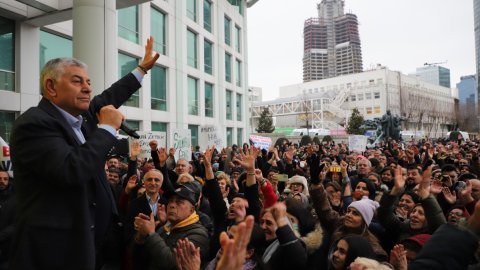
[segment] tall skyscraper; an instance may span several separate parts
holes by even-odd
[[[304,25],[304,45],[303,68],[303,81],[305,82],[333,77],[341,75],[363,72],[361,46],[358,29],[358,23],[356,15],[348,13],[344,13],[344,0],[323,0],[317,5],[318,13],[318,17],[307,19]]]
[[[480,0],[475,0],[473,1],[474,7],[474,24],[475,42],[476,62],[477,82],[478,82],[480,71]],[[480,102],[480,84],[478,84],[477,93],[478,101],[477,99],[477,104],[479,104]],[[480,115],[480,106],[477,106],[478,110],[477,115]]]

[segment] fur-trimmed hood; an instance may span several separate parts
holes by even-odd
[[[299,238],[305,243],[306,246],[307,254],[312,254],[317,250],[319,249],[323,242],[324,237],[323,234],[323,230],[319,223],[315,224],[315,229],[303,237]]]

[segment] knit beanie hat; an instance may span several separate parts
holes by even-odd
[[[308,183],[305,177],[303,176],[295,175],[291,177],[288,182],[288,186],[292,184],[301,184],[303,185],[303,189],[302,193],[306,195],[307,196],[309,196]]]
[[[362,196],[364,197],[360,200],[352,202],[348,207],[352,207],[356,209],[362,215],[363,219],[367,226],[369,226],[374,215],[375,210],[379,207],[379,203],[370,199],[366,196]]]
[[[404,243],[407,241],[411,241],[414,242],[420,246],[421,247],[423,247],[427,241],[431,238],[431,235],[429,234],[416,234],[418,235],[410,236],[412,237],[406,239],[401,242]]]

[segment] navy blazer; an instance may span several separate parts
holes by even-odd
[[[100,249],[107,231],[116,212],[116,208],[111,191],[107,183],[104,167],[107,155],[112,147],[117,143],[117,139],[104,129],[97,128],[96,112],[102,107],[110,104],[118,108],[136,91],[142,86],[131,72],[91,101],[88,111],[83,114],[84,122],[81,129],[87,141],[82,146],[69,124],[57,109],[44,97],[37,107],[30,108],[15,121],[11,138],[11,157],[14,169],[15,185],[17,196],[17,224],[10,262],[12,269],[78,269],[87,270],[95,268],[96,250]]]

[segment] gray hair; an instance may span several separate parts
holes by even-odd
[[[81,61],[73,58],[54,58],[46,63],[42,69],[40,76],[40,82],[41,94],[44,95],[45,93],[44,84],[47,79],[52,79],[56,80],[63,75],[65,68],[69,66],[75,66],[80,67],[86,70],[87,69],[87,65]]]

